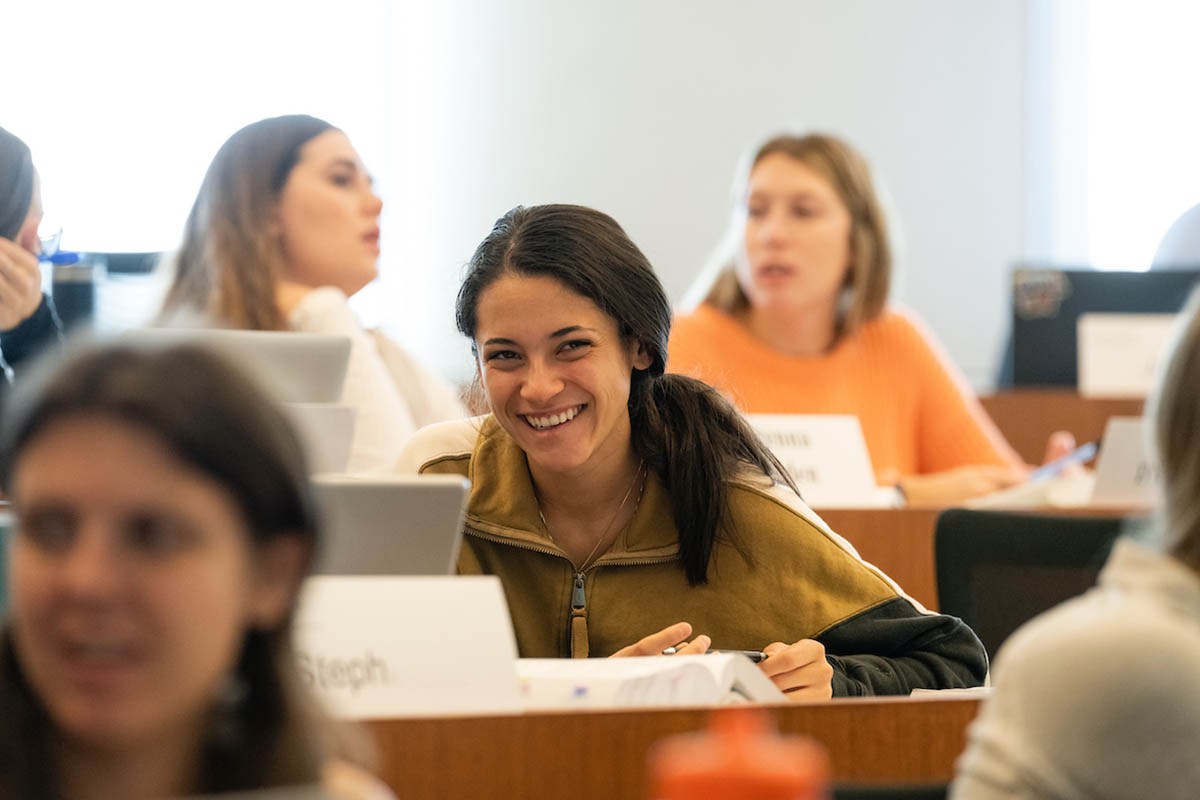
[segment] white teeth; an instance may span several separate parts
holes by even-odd
[[[538,430],[542,430],[562,424],[574,418],[582,410],[584,406],[580,405],[560,413],[544,417],[537,417],[526,414],[525,418],[531,426]]]

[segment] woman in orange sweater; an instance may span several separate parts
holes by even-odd
[[[1022,483],[1028,470],[989,419],[944,353],[916,318],[886,306],[891,274],[891,254],[885,221],[865,160],[844,142],[827,135],[774,137],[759,148],[748,166],[734,211],[734,256],[707,289],[707,297],[696,309],[675,319],[670,344],[668,369],[703,379],[727,393],[747,413],[854,414],[859,418],[878,482],[899,487],[910,505],[943,505]],[[1069,439],[1048,450],[1048,456],[1072,446]]]

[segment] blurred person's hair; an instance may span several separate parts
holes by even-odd
[[[27,217],[32,201],[35,182],[35,172],[29,147],[20,139],[5,129],[0,128],[0,237],[13,240],[20,231]]]
[[[1200,572],[1200,290],[1195,290],[1181,313],[1165,365],[1161,371],[1158,389],[1148,404],[1147,419],[1153,420],[1152,448],[1162,474],[1162,501],[1160,511],[1168,552]]]

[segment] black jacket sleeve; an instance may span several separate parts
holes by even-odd
[[[971,629],[955,617],[919,612],[907,598],[896,597],[857,614],[831,627],[815,638],[825,646],[828,660],[833,668],[833,696],[854,696],[908,694],[914,688],[938,689],[980,686],[986,678],[988,665],[985,649]]]
[[[10,330],[0,332],[0,358],[6,366],[14,370],[23,362],[39,352],[42,348],[51,343],[57,343],[61,337],[61,324],[49,298],[44,295],[34,313]]]

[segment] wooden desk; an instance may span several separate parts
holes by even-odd
[[[880,569],[899,584],[907,593],[931,610],[937,610],[936,580],[933,539],[939,509],[814,509],[833,530],[851,543],[863,558]]]
[[[1073,390],[1053,389],[1020,389],[980,397],[983,406],[1008,441],[1029,464],[1040,464],[1043,460],[1047,436],[1057,430],[1069,430],[1080,444],[1099,439],[1110,415],[1139,416],[1143,413],[1144,400],[1138,399],[1107,399],[1085,398]]]
[[[574,800],[646,800],[646,752],[660,737],[703,728],[707,711],[696,709],[607,712],[548,713],[502,716],[375,721],[368,726],[378,742],[382,777],[405,800],[472,798],[479,800],[565,797]],[[979,700],[959,697],[842,699],[823,703],[771,707],[781,731],[812,736],[829,748],[835,781],[862,783],[942,783],[952,778],[954,761],[965,745],[965,729],[977,712]]]

